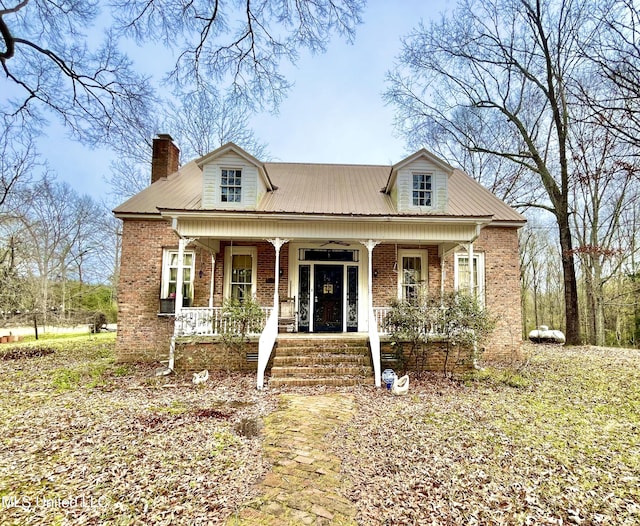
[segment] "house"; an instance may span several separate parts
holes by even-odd
[[[500,321],[484,353],[487,359],[511,359],[519,350],[522,336],[518,242],[517,230],[525,224],[524,218],[470,177],[423,148],[392,166],[262,162],[231,142],[179,168],[179,151],[169,134],[154,138],[150,186],[113,210],[123,222],[117,354],[119,361],[168,361],[171,370],[186,354],[214,346],[223,299],[256,297],[267,317],[255,347],[237,367],[256,370],[258,387],[262,387],[275,348],[284,348],[293,334],[322,339],[351,336],[365,341],[377,386],[380,381],[380,325],[392,298],[413,298],[420,289],[432,296],[460,288],[476,295]],[[278,331],[278,319],[287,305],[292,317],[285,333]]]

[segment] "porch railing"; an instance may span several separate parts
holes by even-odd
[[[389,334],[388,324],[386,322],[386,316],[391,311],[391,307],[374,307],[374,316],[379,334],[385,335]],[[423,330],[426,335],[435,336],[443,335],[445,332],[443,327],[433,323],[425,323]]]
[[[230,319],[224,316],[222,307],[186,307],[181,309],[180,315],[176,319],[175,334],[178,336],[216,336],[232,330]],[[265,326],[265,322],[257,326],[253,327],[249,330],[249,334],[257,336],[261,334]],[[269,317],[273,307],[261,307],[266,321]]]
[[[390,311],[392,307],[373,307],[373,314],[376,324],[377,329],[380,334],[387,334],[387,328],[385,322],[385,318]]]

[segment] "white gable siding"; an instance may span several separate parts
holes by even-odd
[[[448,184],[448,175],[434,164],[424,159],[418,159],[400,169],[397,176],[396,184],[397,208],[399,212],[445,213],[447,208],[448,194],[447,188]],[[428,207],[413,206],[413,174],[432,174],[432,206]]]
[[[259,195],[263,195],[266,189],[259,177],[257,168],[232,151],[215,159],[203,166],[203,184],[202,207],[207,208],[242,210],[254,210],[257,206]],[[242,186],[240,203],[221,201],[221,190],[220,186],[222,169],[242,169]]]

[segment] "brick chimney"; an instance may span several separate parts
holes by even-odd
[[[152,153],[151,184],[160,179],[165,177],[177,171],[179,167],[179,149],[173,142],[172,137],[168,134],[158,134],[157,138],[153,139]]]

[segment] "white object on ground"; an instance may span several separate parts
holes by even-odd
[[[193,373],[193,383],[196,385],[204,383],[208,380],[209,376],[208,370],[204,370],[198,373]]]
[[[409,386],[409,375],[404,376],[400,378],[396,377],[393,382],[391,389],[392,394],[399,395],[403,395],[407,394]]]
[[[559,330],[550,330],[548,326],[544,325],[540,325],[537,329],[531,331],[528,336],[531,341],[535,343],[565,343],[565,335]]]

